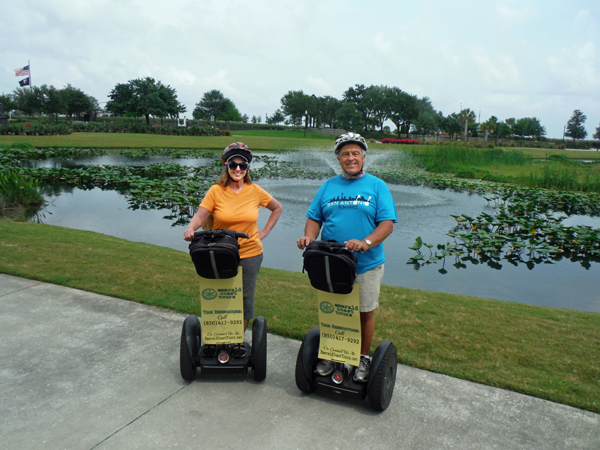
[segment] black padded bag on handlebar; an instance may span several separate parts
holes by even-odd
[[[346,249],[343,244],[338,243],[334,241],[314,241],[306,247],[303,255],[304,261],[303,268],[308,274],[312,286],[316,289],[332,293],[341,294],[347,294],[352,292],[356,276],[356,267],[357,259],[353,252]]]
[[[189,245],[189,252],[196,269],[198,275],[204,278],[213,279],[223,279],[232,278],[237,275],[240,260],[239,251],[240,247],[238,243],[237,237],[242,237],[242,233],[237,233],[231,230],[225,230],[217,229],[208,231],[196,232],[195,236]],[[244,233],[243,237],[248,237]]]

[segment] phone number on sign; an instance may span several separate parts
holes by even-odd
[[[214,326],[233,325],[237,325],[242,324],[242,320],[206,320],[202,322],[204,326]]]
[[[340,341],[344,341],[349,343],[358,344],[360,343],[359,339],[355,338],[351,338],[341,335],[337,335],[325,333],[321,333],[321,337],[325,339],[328,339]]]

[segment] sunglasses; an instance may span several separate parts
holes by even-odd
[[[239,162],[230,161],[228,164],[229,169],[234,170],[239,166],[240,169],[244,171],[248,169],[249,166],[248,163],[244,162],[238,163]]]

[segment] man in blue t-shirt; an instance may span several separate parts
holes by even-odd
[[[354,371],[354,381],[364,382],[368,381],[370,362],[370,350],[375,326],[374,311],[378,306],[378,298],[384,271],[385,257],[382,242],[393,232],[393,223],[397,223],[397,215],[395,205],[388,186],[381,180],[363,171],[367,149],[367,144],[363,137],[355,133],[348,133],[340,136],[335,142],[335,152],[343,174],[328,180],[320,187],[309,208],[303,237],[297,241],[298,248],[303,249],[318,237],[321,230],[321,240],[333,240],[345,243],[347,249],[357,253],[356,281],[360,289],[361,349],[360,366]],[[321,359],[314,370],[320,375],[325,376],[333,372],[333,362]]]

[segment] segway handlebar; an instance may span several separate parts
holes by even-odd
[[[228,235],[235,238],[241,238],[248,239],[249,237],[248,233],[238,232],[233,230],[221,229],[215,229],[211,230],[196,230],[194,234],[194,239],[204,236],[208,237],[217,236]]]
[[[346,248],[346,244],[344,243],[337,242],[332,240],[327,240],[329,241],[323,241],[319,242],[325,247],[333,249],[339,249]],[[364,253],[365,252],[359,250],[358,252],[360,253]]]

